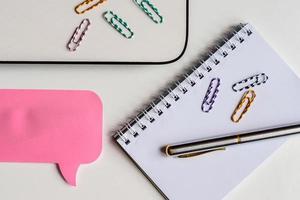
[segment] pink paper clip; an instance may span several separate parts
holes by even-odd
[[[67,45],[67,49],[70,51],[76,51],[77,47],[79,46],[83,39],[91,23],[90,23],[89,19],[85,18],[87,19],[82,20],[82,21],[78,27],[75,30],[72,36]]]

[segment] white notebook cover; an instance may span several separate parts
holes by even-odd
[[[186,80],[181,85],[187,88],[188,92],[184,95],[177,87],[173,90],[181,98],[175,102],[169,94],[165,99],[173,105],[167,109],[162,102],[158,103],[157,108],[162,109],[163,113],[160,117],[153,109],[148,113],[156,119],[151,123],[144,117],[139,121],[148,127],[142,131],[136,122],[131,129],[139,133],[139,136],[135,137],[128,130],[122,137],[118,137],[117,141],[166,198],[174,200],[192,200],[196,199],[215,200],[220,200],[283,143],[284,139],[276,139],[232,146],[222,151],[186,159],[167,157],[161,152],[161,148],[168,144],[215,136],[225,135],[242,131],[247,131],[299,122],[300,118],[300,95],[299,91],[300,85],[299,79],[287,65],[250,25],[246,25],[221,48],[230,54],[224,59],[218,50],[214,55],[221,63],[215,66],[210,58],[207,62],[214,69],[199,80],[193,72],[189,77],[197,83],[192,88]],[[266,73],[270,79],[264,84],[253,88],[257,96],[249,110],[239,124],[233,123],[230,118],[232,113],[242,96],[244,92],[234,92],[231,87],[235,82],[259,73]],[[201,109],[201,104],[211,79],[216,77],[221,79],[220,91],[211,112],[205,114]],[[228,48],[230,43],[236,44],[235,51]],[[131,142],[126,145],[123,140],[126,136]],[[238,39],[239,36],[245,39],[241,44]],[[245,30],[252,30],[252,34],[248,35]]]

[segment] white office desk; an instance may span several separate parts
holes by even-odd
[[[22,164],[0,163],[0,199],[10,200],[25,199],[43,200],[62,199],[86,200],[129,199],[144,200],[163,199],[160,195],[129,159],[111,139],[111,130],[113,130],[146,101],[183,69],[189,67],[214,39],[220,36],[224,29],[231,25],[242,21],[252,23],[271,45],[293,68],[300,75],[300,50],[299,1],[295,0],[239,0],[217,1],[191,0],[190,27],[190,36],[188,48],[183,58],[175,63],[163,66],[39,66],[26,66],[4,65],[0,67],[0,82],[1,88],[31,88],[54,89],[90,89],[95,91],[101,96],[104,103],[104,148],[102,154],[95,163],[81,166],[78,172],[78,185],[75,189],[67,185],[61,178],[55,165],[51,164]],[[233,191],[227,196],[228,200],[252,199],[265,200],[300,199],[299,185],[300,179],[299,171],[300,167],[300,138],[296,137],[289,141],[248,177]],[[277,114],[275,109],[273,114]]]

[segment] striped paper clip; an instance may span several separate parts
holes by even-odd
[[[219,94],[220,79],[218,78],[213,78],[211,81],[206,93],[206,94],[202,103],[202,111],[208,113],[212,109],[213,105],[214,104],[217,97],[218,92]]]
[[[111,11],[106,11],[103,15],[104,19],[116,30],[127,39],[131,39],[133,37],[134,33],[129,27],[127,23],[128,22],[126,22],[113,12]]]
[[[242,97],[240,101],[234,111],[231,117],[231,120],[236,123],[238,123],[243,117],[249,109],[253,102],[256,96],[255,92],[252,90],[248,90],[250,91],[245,92]]]
[[[238,82],[234,84],[233,85],[232,87],[233,91],[237,92],[240,91],[247,90],[253,87],[266,83],[268,79],[268,77],[265,73],[261,73],[256,75],[255,75]]]
[[[90,23],[89,19],[84,19],[80,24],[75,30],[67,45],[67,49],[70,51],[76,51],[77,47],[79,46],[83,39],[91,23]]]
[[[154,22],[158,24],[163,22],[163,16],[160,14],[158,9],[148,0],[134,0],[134,1],[147,16]]]
[[[75,9],[74,9],[77,14],[84,14],[86,12],[95,8],[106,1],[107,0],[86,0],[76,6]]]

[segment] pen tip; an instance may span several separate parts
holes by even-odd
[[[169,145],[166,146],[162,148],[161,149],[162,153],[163,153],[168,156],[170,156],[169,147]]]

